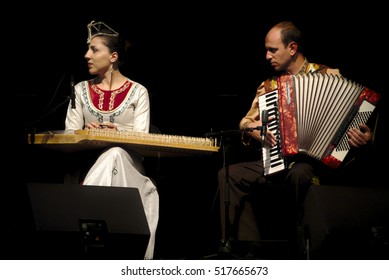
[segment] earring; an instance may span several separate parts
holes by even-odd
[[[112,78],[113,72],[113,65],[111,62],[110,67],[110,75]]]
[[[113,72],[113,65],[111,62],[110,67],[110,71],[109,69],[110,73],[110,91],[111,89],[112,84]]]

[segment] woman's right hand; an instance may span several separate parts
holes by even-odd
[[[116,130],[117,128],[117,126],[115,124],[111,123],[104,123],[93,122],[85,124],[85,129],[112,129]]]
[[[95,129],[100,128],[100,123],[96,122],[92,122],[90,123],[86,123],[85,125],[85,129]]]

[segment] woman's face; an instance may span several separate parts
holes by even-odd
[[[104,43],[104,38],[100,36],[96,36],[89,42],[88,49],[84,57],[87,61],[88,68],[91,75],[104,75],[108,71],[111,64],[112,54],[109,49]]]

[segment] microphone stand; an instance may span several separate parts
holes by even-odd
[[[30,133],[30,143],[33,144],[35,143],[36,125],[44,119],[57,111],[57,109],[63,106],[64,104],[71,102],[71,108],[75,110],[75,90],[74,88],[75,84],[73,75],[71,75],[70,78],[70,88],[71,92],[69,96],[55,107],[43,114],[34,121],[26,125],[27,126],[26,130],[27,136],[27,144],[28,142],[28,136]],[[55,92],[54,96],[56,95],[59,85],[61,84],[66,74],[62,76],[62,77]]]
[[[57,111],[57,109],[63,106],[64,105],[69,103],[69,99],[71,99],[71,96],[68,96],[68,97],[56,106],[39,117],[39,118],[27,125],[27,138],[29,133],[30,135],[30,143],[33,144],[35,143],[36,125],[44,119]]]
[[[232,130],[217,132],[210,132],[203,135],[208,138],[209,137],[213,138],[220,137],[220,144],[222,148],[224,159],[224,165],[225,173],[224,171],[225,178],[224,185],[225,183],[224,194],[224,209],[225,207],[224,216],[224,239],[217,255],[215,256],[223,255],[224,257],[229,255],[235,258],[235,259],[239,259],[239,257],[232,254],[229,242],[230,236],[230,196],[229,173],[229,149],[230,145],[227,142],[225,138],[230,135],[235,134],[246,132],[251,132],[255,130],[262,130],[264,126],[260,126],[252,128],[248,128],[241,130]],[[214,256],[216,255],[212,255],[207,258]]]
[[[220,139],[223,148],[224,162],[224,170],[225,180],[224,185],[225,183],[224,194],[224,239],[222,244],[220,248],[219,249],[219,254],[232,254],[229,242],[230,236],[230,196],[229,173],[229,149],[230,145],[225,143],[225,139],[224,141],[222,136]]]
[[[227,135],[236,134],[244,132],[251,132],[255,130],[262,130],[263,128],[263,126],[258,126],[256,127],[248,128],[244,129],[234,130],[230,130],[218,132],[212,132],[206,133],[205,132],[204,137],[209,138],[214,138],[221,137]],[[222,138],[221,139],[222,141]]]

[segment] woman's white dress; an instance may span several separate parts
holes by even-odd
[[[114,186],[121,187],[133,187],[139,189],[140,194],[148,224],[150,231],[150,237],[144,258],[147,259],[152,259],[154,255],[155,237],[159,216],[159,197],[157,189],[152,180],[145,175],[144,168],[142,162],[143,158],[135,152],[119,147],[113,147],[106,150],[102,153],[88,172],[83,182],[84,185]],[[97,122],[102,123],[107,122],[114,123],[120,131],[149,132],[150,120],[150,106],[148,92],[146,88],[138,83],[129,79],[124,86],[130,89],[122,92],[118,91],[116,95],[128,93],[120,98],[120,104],[116,104],[109,110],[101,110],[92,102],[89,85],[92,81],[82,81],[75,86],[75,109],[71,108],[71,103],[69,105],[65,122],[65,133],[74,133],[74,131],[84,129],[84,124],[92,122]]]

